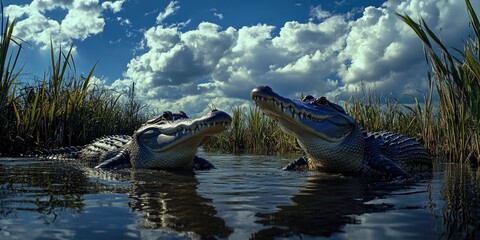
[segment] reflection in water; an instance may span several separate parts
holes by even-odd
[[[153,236],[172,237],[179,237],[183,236],[204,238],[227,237],[233,230],[227,227],[223,220],[215,216],[217,212],[209,203],[211,199],[200,197],[197,193],[198,182],[193,172],[173,172],[150,170],[129,171],[131,170],[104,171],[56,162],[39,161],[34,159],[30,162],[25,159],[17,159],[10,162],[2,160],[0,164],[0,223],[16,224],[18,218],[22,226],[16,225],[12,233],[25,232],[25,227],[34,225],[42,231],[36,237],[55,238],[59,235],[70,238],[74,236],[81,239],[104,237],[142,237],[143,229],[148,229]],[[56,226],[55,232],[37,221],[42,218],[43,224]],[[133,209],[137,214],[125,214],[127,208]],[[5,231],[0,226],[0,239]],[[122,198],[119,194],[129,194]],[[132,221],[136,226],[131,229]],[[2,223],[1,219],[10,219]]]
[[[173,172],[141,170],[143,171],[132,172],[132,187],[129,195],[135,200],[129,204],[133,209],[142,212],[142,227],[146,228],[161,229],[170,229],[180,232],[188,233],[192,232],[204,238],[220,237],[224,238],[231,234],[233,230],[227,227],[223,219],[216,217],[216,210],[207,203],[213,201],[202,197],[197,194],[198,182],[193,172]]]
[[[443,219],[443,227],[444,231],[442,235],[446,238],[451,239],[480,239],[480,168],[474,168],[469,165],[463,164],[447,164],[445,171],[445,180],[441,191],[442,195],[445,200],[445,206],[442,213]]]
[[[393,209],[395,205],[384,203],[366,203],[374,199],[380,198],[393,191],[409,188],[407,182],[375,182],[353,177],[345,177],[337,175],[324,175],[319,173],[310,176],[304,188],[297,194],[292,197],[293,204],[286,206],[279,206],[277,212],[273,213],[260,213],[256,215],[262,219],[257,221],[269,227],[254,234],[251,238],[258,239],[268,239],[276,237],[282,237],[303,236],[307,235],[314,236],[323,236],[328,237],[335,233],[341,232],[343,226],[347,224],[362,224],[356,216],[367,213],[382,212]]]
[[[434,169],[432,179],[428,178],[412,182],[363,180],[359,178],[323,174],[315,172],[283,172],[278,168],[280,159],[273,156],[237,156],[220,154],[207,156],[217,165],[218,169],[206,172],[173,172],[149,170],[130,171],[126,170],[106,172],[62,162],[53,162],[30,158],[0,159],[0,239],[40,239],[63,238],[69,239],[130,238],[206,238],[259,239],[313,237],[321,236],[341,239],[361,236],[365,238],[395,237],[402,239],[417,238],[480,239],[480,170],[467,165],[449,164],[443,169]]]
[[[32,163],[18,165],[13,160],[11,164],[0,165],[0,214],[4,219],[10,215],[15,216],[20,211],[26,211],[40,214],[39,218],[43,219],[45,224],[55,223],[58,215],[62,212],[68,211],[74,214],[82,211],[84,205],[82,196],[87,192],[88,180],[84,174],[76,169],[57,164],[32,162]]]

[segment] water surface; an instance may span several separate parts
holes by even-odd
[[[196,239],[206,238],[253,239],[291,238],[296,239],[328,238],[337,239],[399,239],[480,238],[480,171],[469,166],[457,164],[436,164],[428,178],[424,176],[414,181],[381,181],[314,172],[284,172],[279,168],[289,162],[291,158],[272,156],[230,155],[200,152],[199,154],[215,164],[218,168],[208,171],[186,172],[173,172],[154,170],[120,170],[107,172],[83,167],[72,163],[31,158],[0,158],[0,239],[103,239],[107,238],[128,239]]]

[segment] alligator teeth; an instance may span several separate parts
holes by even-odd
[[[300,120],[299,117],[299,115],[295,114],[294,116],[294,120]]]

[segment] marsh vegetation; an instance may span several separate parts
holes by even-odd
[[[50,51],[51,59],[51,65],[42,78],[28,79],[23,79],[22,68],[18,62],[19,57],[22,49],[21,40],[14,38],[14,31],[15,21],[2,22],[2,36],[0,40],[0,143],[0,153],[13,154],[33,152],[41,149],[73,145],[82,145],[98,137],[113,134],[131,134],[145,119],[146,107],[138,102],[133,85],[127,93],[119,93],[91,82],[95,65],[84,75],[76,76],[76,68],[72,53],[73,46],[65,51],[61,48],[56,51],[52,42]]]

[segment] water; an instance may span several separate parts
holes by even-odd
[[[480,170],[458,164],[436,164],[431,176],[413,181],[375,181],[315,172],[284,172],[279,169],[292,159],[273,156],[229,155],[200,152],[200,155],[215,163],[217,169],[193,173],[146,170],[126,170],[103,172],[69,163],[31,158],[0,158],[0,239],[186,239],[207,238],[249,239],[314,239],[321,238],[344,239],[428,239],[451,238],[478,239],[480,235]]]

